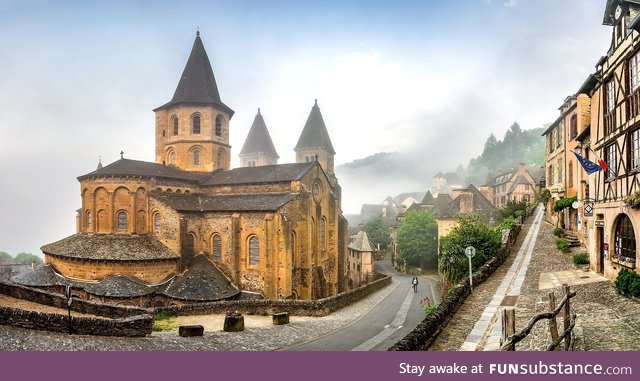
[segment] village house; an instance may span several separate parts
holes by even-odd
[[[372,280],[374,270],[373,259],[373,253],[375,249],[364,229],[364,225],[360,224],[358,232],[351,243],[348,246],[348,262],[347,271],[349,282],[349,287],[352,288],[358,287]]]
[[[198,32],[173,98],[155,110],[156,162],[130,160],[121,153],[121,159],[79,177],[82,208],[78,214],[78,233],[43,246],[46,265],[33,272],[12,278],[14,282],[31,286],[53,287],[72,283],[86,298],[103,300],[106,296],[144,306],[227,299],[245,292],[272,299],[286,298],[315,299],[331,296],[346,289],[347,223],[341,213],[341,190],[334,173],[334,151],[317,102],[313,106],[295,149],[297,156],[296,164],[276,164],[278,157],[260,112],[256,116],[241,155],[244,167],[230,169],[230,121],[235,112],[222,102],[208,56]]]
[[[593,211],[594,219],[588,239],[591,269],[602,273],[609,278],[615,278],[622,269],[638,271],[637,239],[640,226],[640,212],[637,204],[628,198],[640,195],[640,5],[635,1],[607,0],[602,24],[611,26],[612,42],[609,51],[597,62],[595,75],[598,81],[591,95],[591,116],[590,145],[597,158],[602,158],[606,164],[606,170],[589,175],[589,193],[594,199]]]
[[[524,163],[519,163],[518,167],[505,172],[500,171],[497,175],[489,176],[485,185],[481,186],[479,190],[491,201],[496,208],[503,208],[510,201],[519,201],[534,202],[539,194],[539,183],[532,175]]]

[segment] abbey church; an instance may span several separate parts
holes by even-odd
[[[13,282],[47,288],[71,283],[88,300],[131,300],[135,304],[147,306],[235,298],[245,294],[272,299],[319,299],[344,291],[346,282],[347,223],[341,212],[341,190],[334,173],[334,151],[317,102],[312,107],[295,149],[297,163],[277,164],[279,157],[259,109],[240,154],[242,167],[230,169],[231,148],[229,144],[230,124],[234,111],[221,100],[211,65],[198,32],[186,65],[172,99],[155,110],[155,163],[123,158],[79,177],[82,207],[77,214],[77,234],[43,246],[45,264],[32,273],[14,278]]]

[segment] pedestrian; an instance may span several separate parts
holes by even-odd
[[[412,285],[414,292],[417,292],[418,280],[417,276],[414,276],[411,283],[412,283]]]

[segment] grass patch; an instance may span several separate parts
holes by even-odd
[[[176,331],[179,327],[176,316],[171,315],[166,313],[159,313],[154,316],[154,322],[152,330],[156,332],[169,331]]]

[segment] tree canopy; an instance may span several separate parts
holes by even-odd
[[[3,251],[0,251],[0,264],[5,263],[12,263],[13,261],[13,257],[9,254]]]
[[[440,271],[450,280],[457,282],[463,277],[468,274],[468,260],[465,254],[466,247],[472,246],[476,249],[476,253],[472,260],[472,266],[474,271],[498,253],[501,243],[501,233],[479,222],[478,217],[472,216],[471,217],[459,218],[456,225],[447,236],[441,238],[440,243]]]
[[[33,254],[29,253],[22,252],[22,253],[17,254],[14,260],[16,264],[30,264],[34,263],[38,264],[42,264],[43,262],[41,258]]]
[[[436,267],[437,259],[437,223],[431,211],[409,211],[406,215],[402,223],[398,228],[396,241],[397,241],[399,252],[399,259],[412,266],[427,267]]]
[[[389,244],[390,240],[390,228],[388,223],[384,217],[380,213],[379,215],[371,218],[366,222],[365,227],[365,231],[370,239],[375,245],[379,244],[381,250],[386,250]]]

